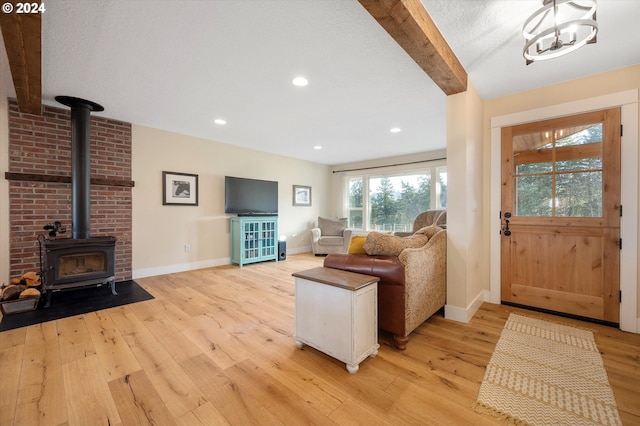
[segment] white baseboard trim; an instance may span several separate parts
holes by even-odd
[[[168,274],[188,271],[218,266],[227,265],[231,264],[230,258],[226,258],[214,259],[210,260],[195,262],[178,264],[165,266],[154,268],[146,268],[133,271],[132,275],[134,279]]]
[[[311,246],[306,246],[304,247],[300,247],[293,249],[287,249],[286,253],[288,254],[286,255],[292,255],[297,254],[308,253],[312,252],[312,250]]]
[[[170,265],[152,268],[146,268],[134,270],[132,274],[133,279],[182,272],[219,266],[227,265],[231,264],[230,256],[225,258],[214,259],[203,261],[186,263]],[[303,247],[287,250],[287,255],[291,255],[304,253],[308,253],[312,251],[311,246]]]
[[[487,290],[482,290],[470,304],[465,308],[458,307],[449,305],[445,305],[445,318],[464,323],[467,323],[471,320],[482,304],[484,302],[490,300],[490,292]]]

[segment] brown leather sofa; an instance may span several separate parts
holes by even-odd
[[[406,349],[409,334],[432,315],[444,306],[446,299],[446,230],[436,226],[427,230],[428,241],[424,246],[417,248],[405,248],[398,256],[388,255],[344,254],[329,254],[324,261],[324,266],[379,277],[378,290],[378,327],[393,334],[396,347],[401,350]],[[446,216],[443,223],[441,215],[446,215],[444,211],[431,211],[426,215],[435,223],[439,220],[446,226]]]

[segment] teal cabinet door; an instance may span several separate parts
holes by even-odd
[[[277,217],[273,216],[265,217],[237,217],[231,218],[231,264],[238,264],[241,268],[244,264],[272,260],[277,261],[278,226]]]

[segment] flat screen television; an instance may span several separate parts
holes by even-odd
[[[265,216],[278,214],[278,182],[254,179],[225,176],[225,213],[234,213],[243,216],[258,215]]]

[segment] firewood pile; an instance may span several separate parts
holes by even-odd
[[[40,278],[36,272],[30,271],[19,277],[15,277],[11,279],[9,285],[3,284],[0,288],[0,306],[3,314],[21,312],[27,310],[35,309],[38,300],[41,294],[40,289],[41,282]],[[20,303],[22,301],[25,303]]]

